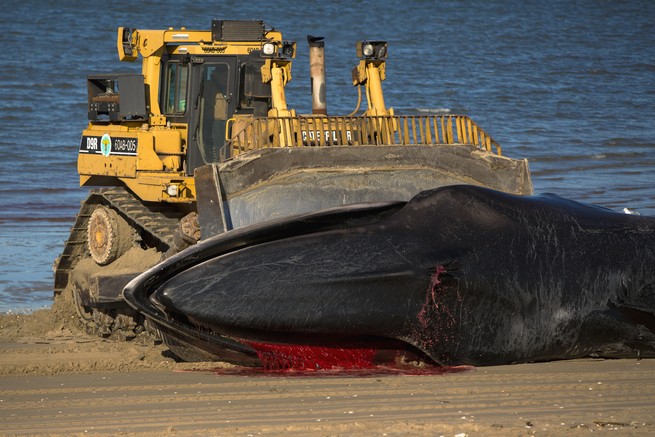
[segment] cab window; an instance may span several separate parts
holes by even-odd
[[[166,69],[164,96],[165,100],[164,105],[163,112],[167,114],[184,114],[186,110],[187,97],[188,69],[188,65],[175,62],[168,62]]]

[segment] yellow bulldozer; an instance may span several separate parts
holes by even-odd
[[[120,61],[135,62],[141,54],[142,74],[125,73],[87,76],[89,124],[82,134],[77,160],[81,187],[94,187],[82,205],[62,254],[55,263],[55,298],[68,297],[89,329],[103,335],[130,339],[143,328],[142,319],[123,302],[122,288],[139,273],[202,239],[266,221],[349,204],[410,199],[420,191],[451,184],[472,184],[516,194],[533,193],[527,161],[503,157],[500,146],[467,115],[398,115],[385,106],[382,87],[388,53],[386,41],[356,41],[357,64],[350,73],[359,101],[351,115],[327,115],[323,39],[308,36],[313,105],[311,114],[302,115],[287,106],[284,88],[290,80],[297,46],[261,21],[212,20],[211,30],[168,29],[156,31],[119,27],[117,45]]]

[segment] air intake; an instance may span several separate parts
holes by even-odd
[[[263,21],[247,20],[212,20],[212,41],[223,41],[227,42],[234,41],[260,41],[264,39],[266,33],[264,23]]]

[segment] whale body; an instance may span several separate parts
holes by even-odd
[[[460,185],[421,192],[408,202],[353,205],[238,229],[207,240],[180,253],[134,279],[123,292],[127,302],[153,322],[173,343],[207,352],[211,357],[246,365],[260,365],[263,352],[318,349],[362,352],[399,351],[442,365],[489,365],[586,357],[655,357],[655,218],[619,213],[552,195],[518,196],[473,186]]]

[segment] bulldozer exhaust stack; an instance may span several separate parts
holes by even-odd
[[[312,94],[312,114],[327,115],[326,92],[325,69],[324,44],[323,37],[315,37],[308,34],[307,39],[309,46],[310,75]]]

